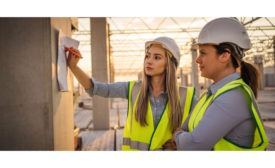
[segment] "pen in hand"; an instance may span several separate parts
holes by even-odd
[[[83,58],[78,50],[71,48],[73,47],[67,48],[69,47],[63,47],[65,48],[65,52],[69,51],[69,54],[70,52],[72,56],[76,58]]]

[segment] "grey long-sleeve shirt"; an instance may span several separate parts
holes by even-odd
[[[186,121],[183,126],[184,131],[180,131],[176,132],[176,136],[175,140],[177,145],[178,150],[211,150],[214,146],[221,138],[225,137],[235,143],[244,146],[249,147],[252,145],[254,136],[255,124],[250,113],[245,97],[240,89],[235,89],[225,93],[216,98],[206,111],[203,117],[200,122],[197,126],[192,132],[188,132],[188,125],[189,117]],[[212,85],[208,89],[213,95],[219,89],[228,83],[241,77],[237,72],[226,77],[220,81]]]
[[[94,83],[94,87],[89,89],[86,89],[86,92],[91,96],[96,95],[106,97],[119,98],[123,98],[128,99],[128,82],[118,82],[109,84],[96,81],[93,77],[92,79],[93,83]],[[154,98],[152,94],[152,90],[153,89],[149,88],[149,92],[151,107],[153,114],[154,124],[155,128],[157,124],[166,105],[166,104],[168,97],[166,92],[162,92],[157,98],[156,101]]]
[[[86,89],[86,92],[91,96],[97,95],[99,96],[117,98],[123,98],[128,99],[128,82],[118,82],[109,84],[96,81],[93,77],[92,80],[94,84],[93,88]],[[153,88],[149,87],[149,95],[150,99],[151,107],[153,114],[154,126],[156,127],[157,124],[163,112],[166,105],[167,99],[168,101],[168,96],[166,92],[162,92],[157,98],[156,101],[154,98],[152,94],[152,89]],[[196,105],[197,101],[197,100],[194,96],[191,109]]]

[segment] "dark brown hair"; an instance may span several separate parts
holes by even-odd
[[[261,76],[258,69],[253,65],[249,63],[242,60],[243,51],[241,48],[234,44],[230,43],[222,43],[219,45],[215,45],[216,51],[217,49],[217,54],[219,55],[225,52],[230,52],[231,56],[231,60],[232,64],[235,69],[239,67],[241,67],[241,77],[247,85],[249,85],[253,92],[256,98],[257,98],[258,94],[258,88],[259,90]]]

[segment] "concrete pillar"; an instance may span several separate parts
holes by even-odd
[[[273,36],[273,53],[274,59],[273,57],[274,63],[273,64],[274,68],[274,72],[273,75],[275,79],[275,36]]]
[[[180,74],[181,82],[181,86],[188,86],[188,78],[187,74],[185,74],[184,75],[183,70],[184,69],[180,68]]]
[[[0,74],[1,78],[0,87],[0,131],[1,135],[0,142],[0,150],[73,150],[73,131],[74,121],[73,123],[72,91],[66,92],[59,92],[57,87],[56,72],[57,44],[58,44],[57,31],[60,28],[66,35],[71,35],[71,22],[70,18],[65,19],[63,18],[56,19],[46,18],[0,18],[0,49],[1,53],[0,60]]]
[[[110,81],[111,83],[115,82],[115,72],[114,65],[114,61],[113,57],[110,56],[112,52],[112,48],[113,47],[109,46],[108,55],[109,53],[109,58],[110,62],[109,60],[110,72]],[[108,31],[109,32],[109,24],[107,28],[108,28],[107,32]],[[108,42],[109,44],[109,40],[108,38]]]
[[[196,96],[198,97],[200,94],[199,80],[198,73],[198,66],[196,62],[197,54],[197,45],[195,45],[196,42],[194,38],[192,41],[191,47],[192,59],[192,84],[196,89]]]
[[[92,60],[91,58],[92,64],[92,76],[97,80],[101,82],[109,82],[109,76],[110,78],[109,71],[109,49],[108,28],[106,18],[92,18],[90,19],[91,35],[91,42]],[[109,114],[110,102],[108,98],[98,97],[100,96],[94,96],[93,101],[93,128],[97,130],[108,129],[109,129]]]
[[[254,56],[254,62],[257,66],[261,75],[260,89],[263,90],[265,86],[265,78],[263,64],[263,55],[256,55],[258,56]]]

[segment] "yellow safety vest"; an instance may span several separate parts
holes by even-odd
[[[250,111],[255,123],[256,127],[254,135],[254,139],[252,147],[246,147],[240,146],[230,141],[224,137],[217,142],[214,146],[213,150],[265,150],[268,144],[268,142],[264,128],[260,118],[258,114],[258,109],[257,105],[255,101],[254,95],[249,86],[240,78],[241,79],[238,79],[228,83],[217,91],[214,95],[212,95],[207,98],[206,92],[202,95],[194,109],[190,117],[188,125],[189,131],[192,132],[196,127],[199,123],[207,109],[216,98],[226,92],[237,88],[241,88],[242,91],[246,97],[249,103],[249,107]]]
[[[161,150],[163,144],[168,140],[172,138],[172,134],[170,129],[169,118],[169,107],[167,103],[160,119],[157,125],[154,129],[153,114],[151,108],[150,100],[148,100],[148,108],[146,118],[148,125],[146,126],[141,126],[137,121],[134,113],[136,109],[139,91],[141,84],[140,82],[131,81],[129,82],[128,103],[128,108],[127,119],[124,128],[123,142],[122,146],[122,150]],[[180,87],[180,98],[179,98],[181,109],[184,113],[182,120],[182,125],[187,117],[191,109],[192,105],[193,98],[196,90],[192,87],[183,88],[185,87]]]

